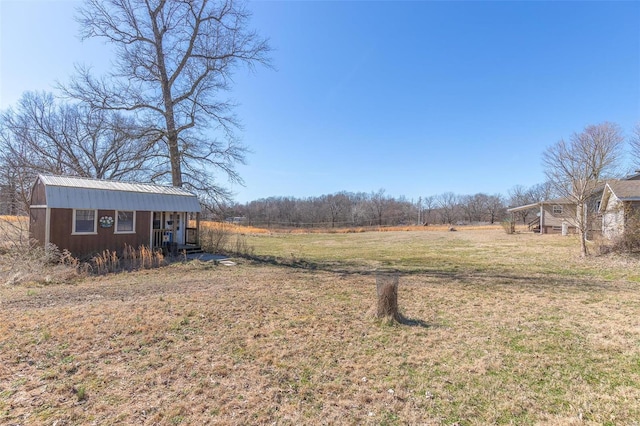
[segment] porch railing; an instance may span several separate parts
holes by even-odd
[[[161,247],[167,243],[171,243],[173,239],[172,237],[173,235],[172,230],[164,229],[153,229],[153,248]]]
[[[156,248],[164,246],[170,243],[175,242],[175,235],[173,229],[153,229],[153,247]],[[197,228],[186,228],[186,238],[185,240],[186,244],[198,245],[198,235]]]
[[[185,239],[186,244],[192,244],[197,245],[198,243],[198,232],[197,228],[193,228],[187,227],[186,230],[186,241]]]

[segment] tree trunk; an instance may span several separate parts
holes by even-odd
[[[586,230],[582,229],[580,229],[580,235],[581,253],[581,257],[586,257],[588,254],[588,250],[586,242]]]
[[[587,241],[588,223],[585,212],[585,201],[582,201],[577,204],[576,209],[576,214],[577,224],[579,232],[581,249],[581,257],[586,257],[588,254]]]
[[[167,142],[169,150],[171,168],[172,182],[172,186],[177,187],[182,187],[183,185],[181,167],[181,159],[178,142],[178,137],[177,133],[174,128],[174,130],[169,130],[167,136]],[[169,120],[167,120],[167,126],[169,126]],[[172,123],[174,126],[175,128],[175,123]]]
[[[381,273],[376,275],[376,281],[378,300],[376,317],[383,319],[387,319],[399,322],[401,321],[401,316],[399,312],[397,299],[398,293],[398,285],[399,279],[397,273]]]
[[[155,39],[154,46],[156,50],[156,56],[160,78],[160,83],[165,110],[164,115],[166,126],[166,135],[171,168],[172,182],[173,187],[182,187],[183,183],[182,179],[181,162],[181,156],[179,148],[177,128],[174,113],[174,106],[171,88],[171,83],[168,74],[165,59],[163,44],[163,35],[157,20],[162,7],[159,5],[157,9],[150,12],[152,26]]]

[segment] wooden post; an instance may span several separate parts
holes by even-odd
[[[178,246],[177,237],[177,222],[178,214],[177,212],[173,212],[171,218],[172,216],[172,241],[170,246],[171,248],[172,255],[177,255],[177,244]]]
[[[200,246],[200,214],[198,211],[196,214],[196,245],[199,246]]]
[[[515,220],[516,222],[515,212],[511,212],[510,230],[510,234],[514,234],[515,232]]]
[[[378,300],[376,317],[401,322],[401,317],[398,308],[398,303],[397,299],[398,293],[398,285],[399,279],[397,273],[384,273],[384,272],[376,274],[376,283]]]

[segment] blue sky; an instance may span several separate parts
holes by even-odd
[[[250,3],[253,27],[269,39],[274,50],[272,57],[275,69],[238,70],[230,97],[240,104],[236,111],[243,124],[241,139],[251,150],[247,165],[238,167],[246,186],[232,186],[240,203],[270,196],[315,196],[344,190],[369,192],[384,188],[389,195],[411,199],[451,191],[458,194],[505,193],[515,185],[531,186],[544,180],[540,157],[546,147],[590,125],[606,121],[617,122],[628,135],[640,118],[640,2],[354,2],[258,1]],[[53,90],[56,81],[66,82],[76,63],[92,64],[98,72],[109,67],[110,48],[95,40],[80,42],[73,14],[78,2],[46,0],[0,1],[0,109],[13,105],[25,90]]]

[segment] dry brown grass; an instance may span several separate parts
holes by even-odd
[[[28,242],[28,231],[29,221],[28,217],[20,216],[5,216],[0,216],[0,255],[16,246],[16,245]]]
[[[202,221],[201,226],[202,230],[210,229],[218,231],[219,230],[223,230],[227,232],[239,234],[267,234],[272,232],[266,229],[249,226],[238,225],[231,223],[224,222],[208,221]]]
[[[72,258],[68,252],[60,251],[53,247],[46,251],[29,240],[28,229],[28,218],[23,216],[0,216],[0,285],[14,285],[22,283],[41,283],[45,284],[71,282],[78,278],[77,260]]]
[[[222,229],[228,232],[239,234],[253,234],[257,235],[274,234],[322,234],[326,233],[333,234],[345,234],[371,232],[426,231],[447,231],[453,226],[449,225],[440,225],[418,226],[413,225],[399,226],[342,227],[336,228],[263,228],[214,221],[202,221],[201,226],[203,230],[210,229],[218,230]],[[455,229],[459,229],[467,231],[483,231],[502,229],[500,224],[492,225],[470,225],[454,226]],[[515,228],[519,231],[524,231],[526,227],[519,225]],[[191,221],[191,226],[195,226],[195,221]]]
[[[141,269],[148,269],[157,268],[166,265],[166,260],[161,250],[153,250],[145,246],[140,246],[136,249],[130,245],[125,245],[123,252],[120,254],[114,251],[106,250],[92,257],[87,265],[92,273],[97,274],[103,274]]]
[[[1,221],[12,222],[17,222],[25,219],[26,218],[22,216],[4,215],[0,215],[0,223]]]
[[[403,232],[418,231],[425,232],[448,231],[452,228],[456,230],[477,231],[484,231],[501,229],[500,224],[490,225],[467,225],[455,226],[438,224],[440,225],[420,226],[416,225],[377,226],[342,227],[334,228],[275,228],[268,230],[263,230],[267,232],[249,232],[247,233],[262,234],[270,233],[283,234],[289,233],[294,234],[346,234],[372,232]],[[523,230],[523,227],[518,227],[518,230]]]
[[[166,264],[164,257],[161,252],[153,251],[143,245],[137,249],[126,245],[120,254],[106,250],[96,255],[88,262],[81,262],[67,250],[61,250],[54,245],[49,245],[46,249],[28,238],[28,218],[12,216],[0,216],[0,285],[29,285],[71,283],[86,276],[88,273],[101,274],[126,270],[153,268]]]
[[[68,286],[0,286],[0,423],[37,424],[373,424],[479,425],[484,424],[632,424],[640,418],[640,293],[635,282],[569,274],[484,268],[427,270],[401,275],[398,302],[407,325],[390,326],[367,315],[377,303],[375,275],[366,270],[334,272],[244,262],[232,268],[206,263],[177,264],[161,269],[97,277]],[[434,243],[443,238],[461,251],[464,265],[467,246],[457,240],[468,238],[503,262],[505,257],[499,235],[469,237],[444,232],[427,240]],[[565,240],[549,239],[561,259],[571,259],[573,246],[563,245]],[[537,243],[540,237],[516,240],[519,246]],[[399,242],[406,245],[413,236],[406,234]],[[359,247],[368,240],[355,240]]]

